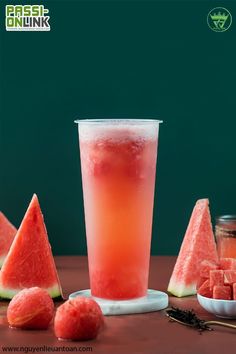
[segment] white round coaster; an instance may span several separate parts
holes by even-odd
[[[156,290],[148,289],[146,297],[136,299],[128,300],[107,300],[91,296],[91,290],[89,289],[78,291],[70,294],[69,299],[72,299],[78,296],[92,297],[100,306],[102,311],[104,315],[114,315],[129,314],[133,314],[151,312],[158,311],[168,307],[168,296],[166,293]]]

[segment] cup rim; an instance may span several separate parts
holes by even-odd
[[[121,124],[119,123],[128,124],[139,124],[141,125],[146,124],[144,125],[159,124],[164,122],[162,120],[152,119],[147,119],[127,118],[108,118],[106,119],[78,119],[74,120],[74,123],[81,124],[105,124],[103,123],[110,124]]]

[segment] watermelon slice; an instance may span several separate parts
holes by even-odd
[[[200,265],[203,260],[207,260],[218,264],[218,257],[211,222],[208,199],[198,200],[193,210],[185,236],[170,280],[168,288],[168,291],[174,295],[180,297],[196,294],[196,286],[200,273]]]
[[[1,268],[4,261],[12,243],[17,231],[17,230],[10,222],[2,212],[0,212],[0,268]]]
[[[18,231],[15,237],[8,254],[3,264],[0,274],[0,297],[10,299],[22,289],[37,286],[46,289],[52,298],[57,297],[61,295],[61,288],[51,249],[48,239],[47,233],[37,196],[36,197],[35,193],[28,208]]]

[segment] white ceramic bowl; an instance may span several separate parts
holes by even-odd
[[[225,300],[208,298],[203,296],[199,294],[197,294],[197,299],[200,304],[204,309],[218,317],[234,319],[236,319],[236,300]]]

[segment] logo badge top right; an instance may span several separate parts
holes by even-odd
[[[232,16],[230,12],[225,8],[221,7],[218,7],[214,8],[208,13],[207,18],[207,23],[208,25],[211,29],[212,30],[216,32],[223,32],[229,29],[232,23]]]

